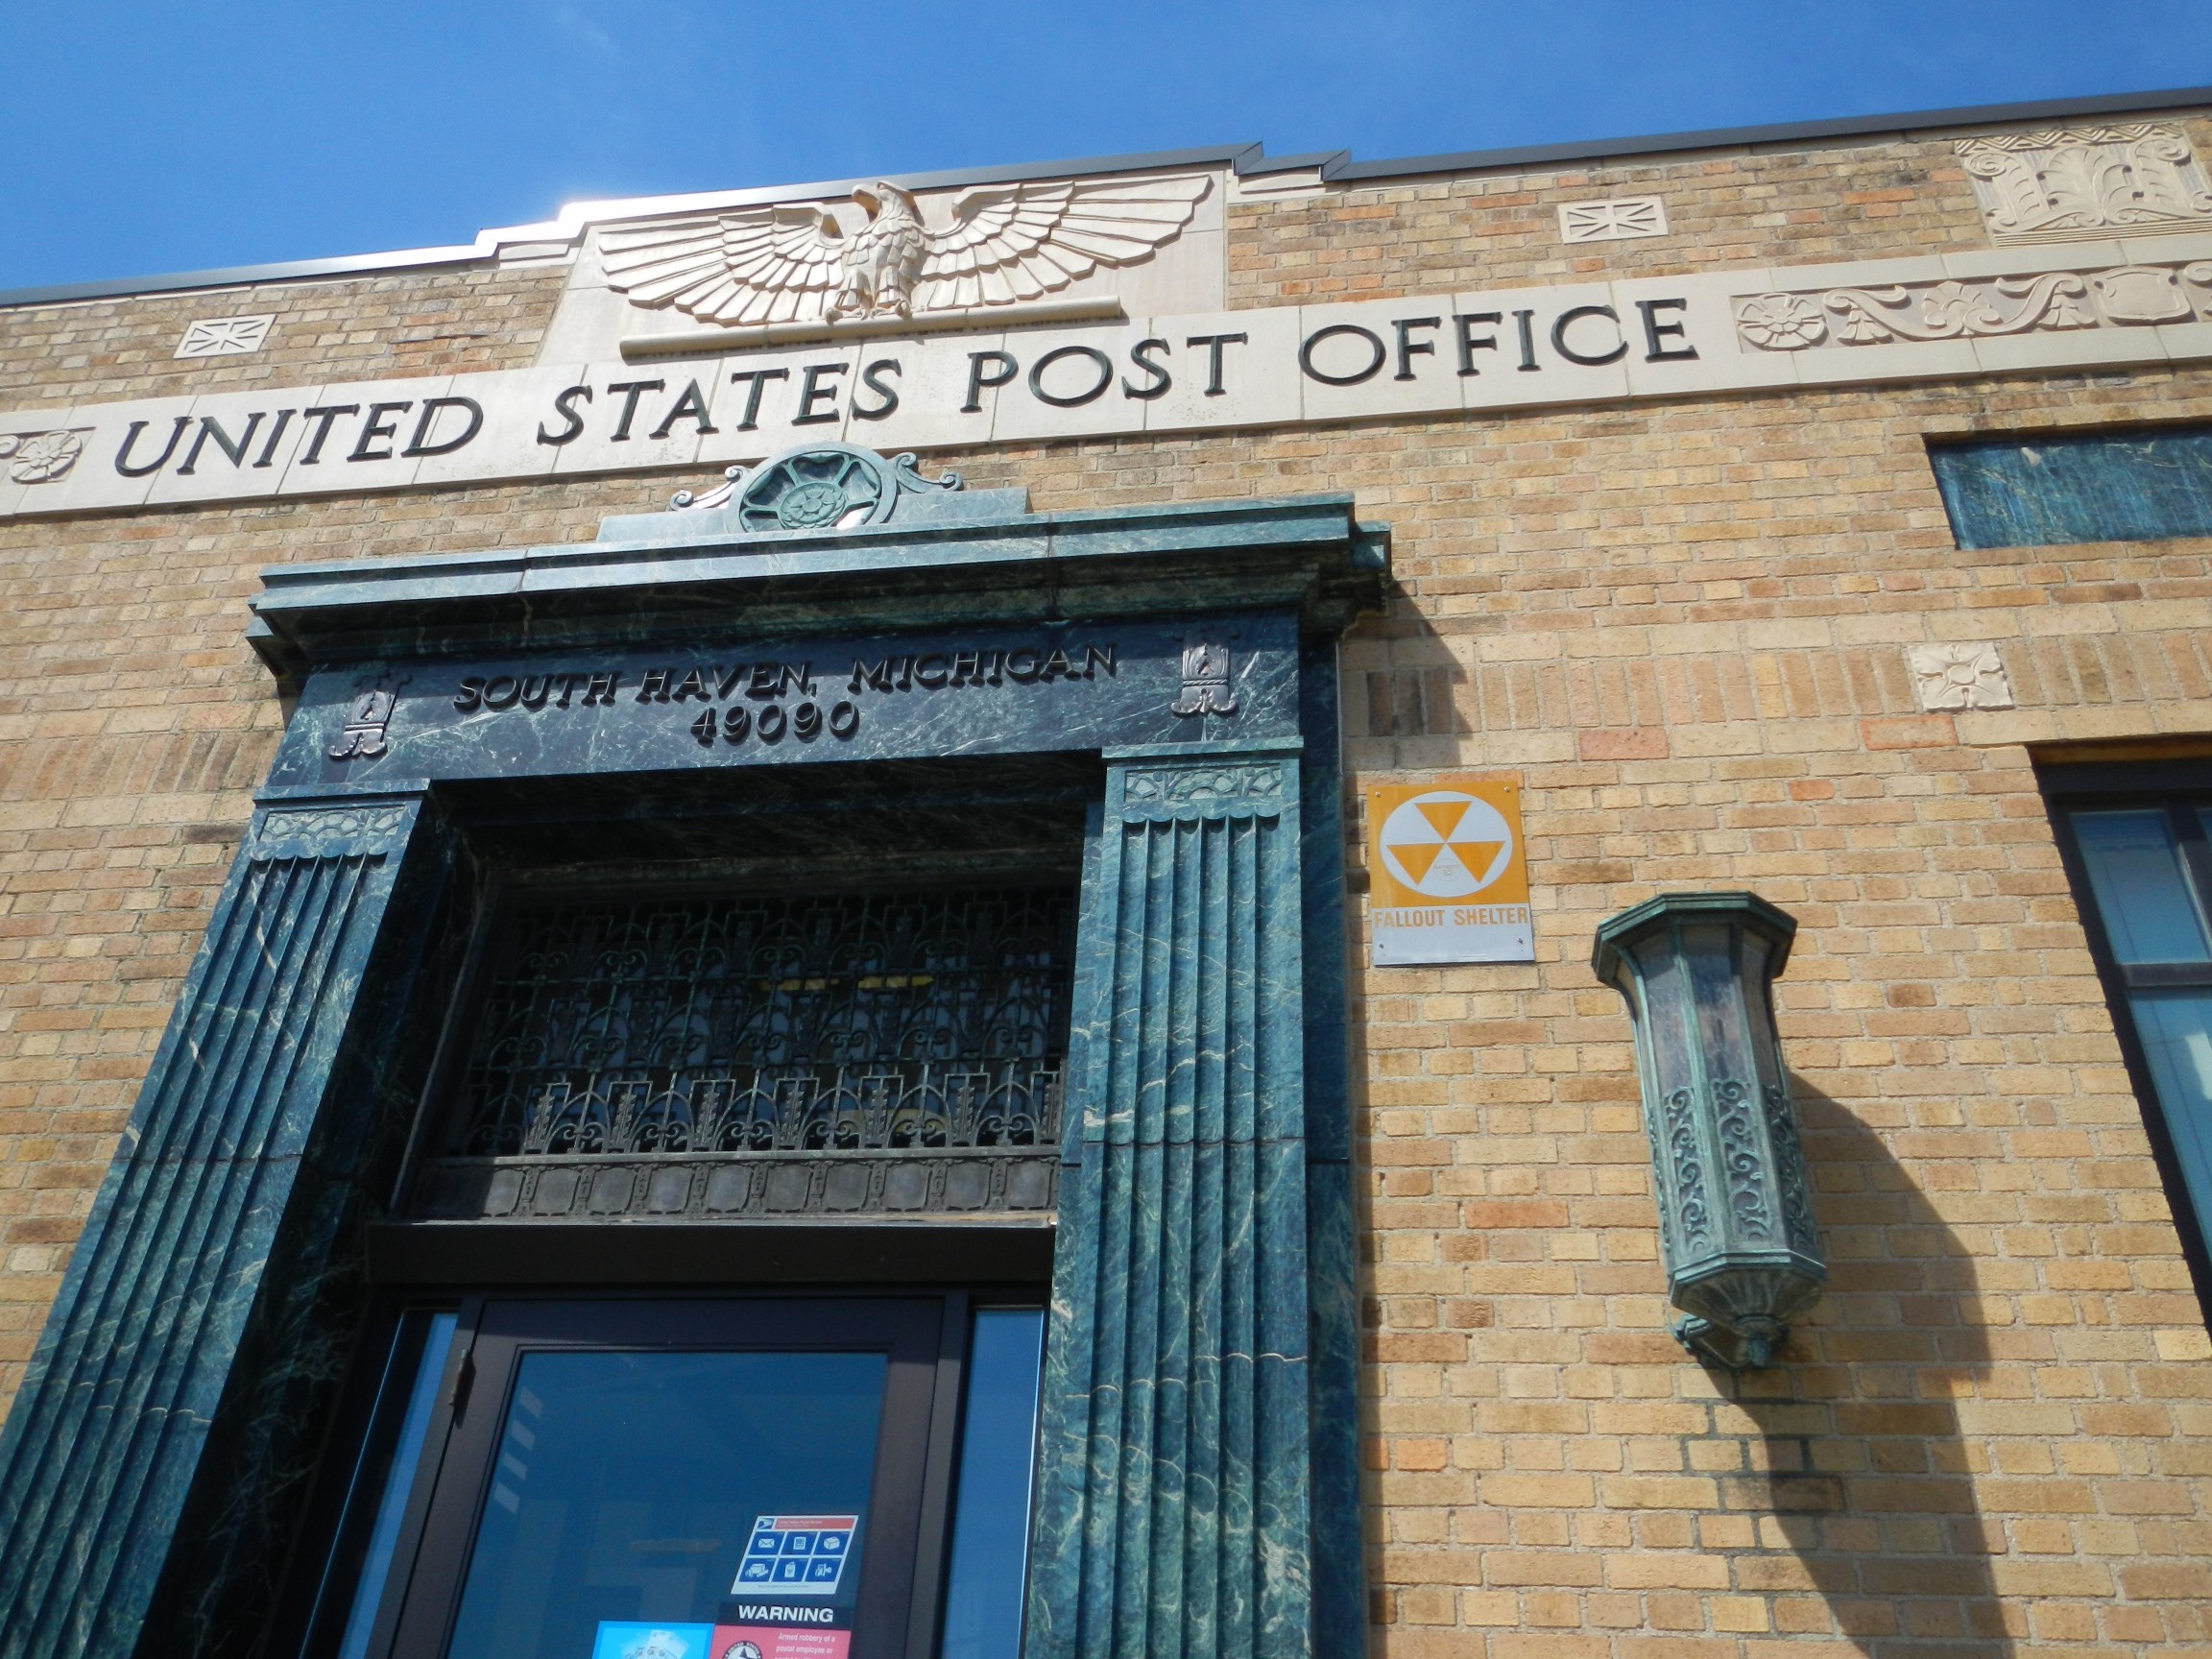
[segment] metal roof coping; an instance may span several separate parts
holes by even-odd
[[[937,189],[1066,177],[1215,165],[1248,179],[1313,169],[1329,184],[1671,154],[1710,149],[1771,147],[1796,142],[2212,106],[2212,85],[1670,133],[1613,139],[1509,147],[1358,162],[1343,150],[1269,157],[1258,143],[1142,153],[1001,167],[882,175],[911,189]],[[553,220],[484,230],[469,244],[0,291],[0,309],[490,261],[509,246],[577,241],[595,224],[704,210],[840,197],[878,175],[839,180],[567,204]]]

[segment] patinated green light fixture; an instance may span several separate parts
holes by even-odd
[[[1599,978],[1623,993],[1633,1018],[1645,1124],[1649,1135],[1670,1301],[1687,1315],[1674,1329],[1684,1346],[1733,1370],[1770,1365],[1793,1318],[1816,1299],[1826,1276],[1815,1225],[1802,1155],[1772,1013],[1771,981],[1785,964],[1797,925],[1791,917],[1746,891],[1664,895],[1612,916],[1598,928],[1592,965]]]

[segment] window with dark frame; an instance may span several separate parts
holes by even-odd
[[[407,1308],[396,1319],[302,1651],[319,1659],[727,1659],[749,1644],[766,1659],[876,1659],[938,1651],[947,1659],[1015,1659],[1020,1643],[1044,1315],[1035,1302],[956,1293],[838,1297],[492,1297],[455,1309]]]
[[[835,1286],[565,1291],[487,1284],[469,1296],[386,1299],[336,1443],[348,1467],[324,1474],[313,1584],[291,1593],[305,1659],[1018,1659],[1045,1330],[1041,1288]],[[453,1015],[454,1067],[432,1090],[401,1208],[433,1219],[726,1220],[733,1191],[781,1220],[824,1210],[1049,1209],[1060,1123],[1075,902],[1069,886],[1016,884],[884,892],[723,893],[639,887],[510,892]],[[549,1170],[575,1194],[557,1210],[530,1202]],[[517,1198],[482,1201],[502,1181]]]
[[[2212,1303],[2212,768],[2197,764],[2053,768],[2042,775],[2065,859],[2136,1089],[2146,1110],[2147,1128],[2197,1275],[2200,1298]]]

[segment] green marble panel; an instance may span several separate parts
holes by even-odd
[[[1146,1655],[1306,1655],[1312,1647],[1307,1190],[1299,761],[1294,754],[1214,750],[1113,758],[1087,880],[1070,1062],[1071,1102],[1049,1337],[1027,1659]]]
[[[382,800],[267,807],[257,813],[85,1227],[0,1443],[0,1656],[129,1655],[150,1610],[219,1416],[232,1424],[232,1476],[273,1443],[269,1430],[223,1409],[234,1388],[281,1401],[283,1376],[306,1356],[259,1334],[273,1362],[251,1380],[233,1378],[233,1361],[256,1341],[255,1324],[308,1300],[337,1237],[328,1161],[314,1155],[332,1146],[324,1108],[336,1077],[368,1072],[348,1053],[352,1019],[421,811],[417,800]],[[237,1503],[208,1503],[195,1549],[246,1523]],[[284,1283],[262,1297],[271,1262],[282,1263]],[[183,1621],[195,1597],[178,1597]]]

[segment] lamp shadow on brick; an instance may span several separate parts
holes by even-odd
[[[1831,1274],[1824,1297],[1792,1334],[1778,1366],[1722,1382],[1763,1439],[1748,1446],[1750,1469],[1723,1481],[1724,1505],[1752,1520],[1755,1543],[1731,1563],[1737,1590],[1772,1596],[1778,1635],[1840,1635],[1872,1659],[2010,1659],[2013,1647],[1991,1559],[2005,1548],[2001,1529],[1981,1515],[1956,1399],[1972,1396],[1992,1357],[1979,1315],[1971,1255],[1876,1133],[1848,1108],[1793,1075],[1791,1084]]]

